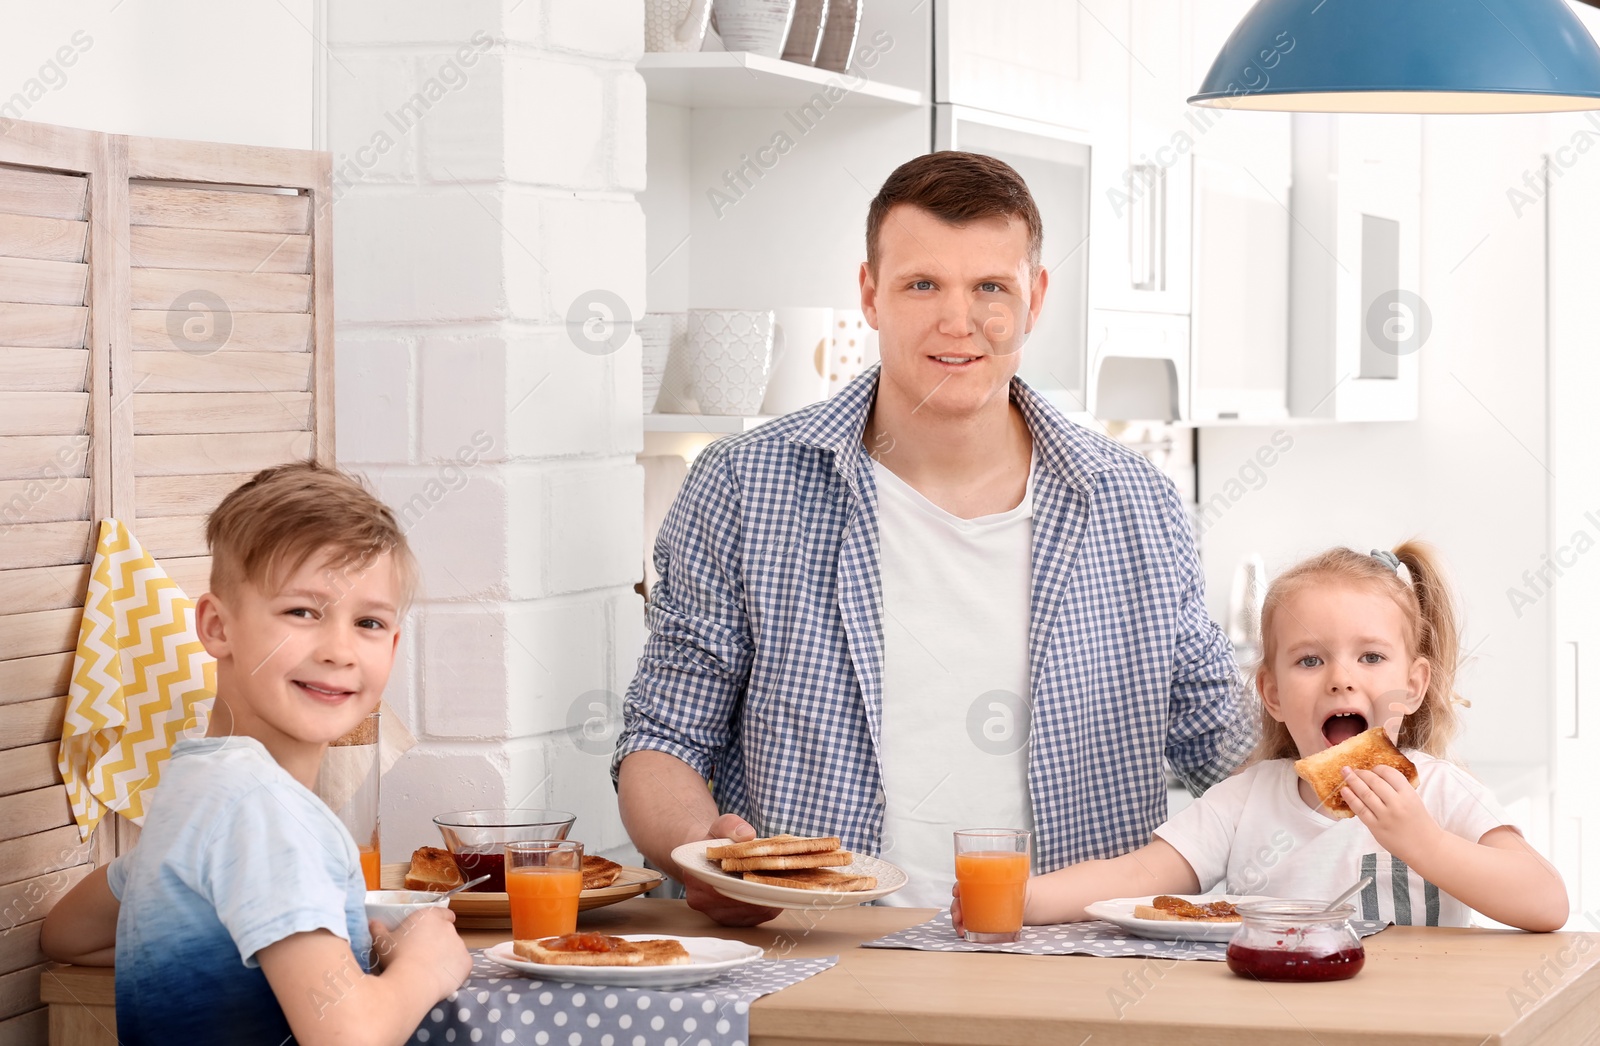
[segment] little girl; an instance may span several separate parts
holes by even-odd
[[[1409,542],[1388,553],[1333,549],[1289,569],[1269,587],[1262,618],[1262,659],[1256,678],[1262,709],[1262,737],[1253,761],[1162,825],[1149,845],[1116,859],[1085,862],[1030,880],[1026,913],[1030,925],[1085,920],[1084,905],[1103,899],[1163,893],[1200,893],[1223,881],[1228,893],[1329,900],[1367,874],[1375,879],[1355,900],[1358,917],[1418,925],[1466,926],[1471,908],[1498,922],[1534,931],[1556,930],[1568,919],[1568,897],[1558,872],[1528,845],[1484,786],[1444,757],[1447,743],[1457,727],[1452,684],[1460,654],[1452,599],[1430,549]],[[1293,762],[1380,724],[1386,727],[1419,771],[1415,788],[1395,769],[1345,770],[1342,794],[1356,817],[1336,820],[1294,771]]]

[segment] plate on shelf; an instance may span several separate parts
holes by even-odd
[[[690,956],[689,964],[657,966],[603,967],[541,964],[518,957],[513,950],[513,942],[505,941],[484,950],[487,957],[508,968],[542,980],[627,987],[680,987],[704,983],[727,971],[763,957],[764,953],[760,947],[742,942],[709,937],[684,937],[660,934],[626,934],[617,936],[630,941],[671,939],[681,943]]]
[[[1167,940],[1191,940],[1227,943],[1241,927],[1241,921],[1212,922],[1142,919],[1133,915],[1136,906],[1150,904],[1156,894],[1140,897],[1112,899],[1085,905],[1085,913],[1091,917],[1109,922],[1140,938]],[[1235,903],[1268,899],[1259,895],[1191,895],[1169,894],[1199,904],[1217,901]]]
[[[714,845],[726,845],[732,841],[727,839],[697,841],[677,847],[670,856],[685,874],[705,882],[724,896],[751,904],[779,908],[826,910],[852,907],[887,896],[906,885],[908,877],[904,871],[886,861],[857,853],[850,865],[828,870],[859,875],[869,875],[878,879],[875,889],[854,892],[814,890],[749,882],[722,870],[718,862],[705,858],[705,850]]]
[[[456,926],[461,929],[498,929],[511,927],[508,895],[502,892],[479,892],[465,891],[451,897],[450,909],[456,913]],[[624,865],[611,886],[581,891],[579,898],[579,912],[618,903],[644,893],[665,881],[666,877],[661,872]],[[383,865],[382,880],[384,888],[402,889],[409,862]]]

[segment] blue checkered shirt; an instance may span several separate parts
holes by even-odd
[[[878,853],[884,808],[878,757],[882,713],[882,593],[879,573],[877,492],[862,436],[878,383],[873,369],[827,401],[710,445],[697,459],[660,532],[654,553],[660,580],[650,594],[647,641],[627,697],[612,773],[628,753],[646,749],[670,753],[710,780],[720,809],[742,815],[760,833],[837,834],[848,849]],[[1067,420],[1018,378],[1011,391],[1032,433],[1038,461],[1034,482],[1030,663],[1032,711],[1028,776],[1039,872],[1146,845],[1166,813],[1165,769],[1169,768],[1197,794],[1240,764],[1253,742],[1230,645],[1205,611],[1202,576],[1186,514],[1172,484],[1140,456]]]

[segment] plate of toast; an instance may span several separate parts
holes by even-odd
[[[685,875],[701,880],[728,898],[766,907],[822,910],[851,907],[885,897],[906,885],[908,878],[904,871],[884,860],[840,849],[838,837],[805,837],[781,835],[735,843],[727,839],[702,840],[677,847],[670,856]]]
[[[635,934],[614,936],[596,933],[577,933],[552,938],[504,941],[485,950],[486,956],[503,966],[541,980],[626,987],[681,987],[703,983],[765,955],[756,945],[717,938]]]
[[[583,862],[583,887],[579,897],[579,911],[606,906],[640,895],[665,881],[666,877],[659,871],[622,865],[594,855],[585,855]],[[383,865],[382,888],[445,891],[465,881],[452,855],[442,847],[422,847],[415,851],[410,864],[399,863]],[[509,898],[504,892],[464,891],[451,897],[450,907],[457,917],[456,926],[462,929],[501,929],[510,927]]]
[[[1243,902],[1268,899],[1257,895],[1232,896],[1157,895],[1144,897],[1111,899],[1086,905],[1085,911],[1090,917],[1110,922],[1137,937],[1166,940],[1192,940],[1227,943],[1240,928],[1241,918],[1235,906]]]

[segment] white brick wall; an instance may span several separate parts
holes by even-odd
[[[392,861],[437,838],[431,815],[464,807],[553,804],[580,815],[574,834],[596,851],[626,846],[606,768],[618,697],[628,684],[643,637],[640,602],[632,587],[641,575],[642,478],[633,457],[641,446],[638,343],[626,321],[644,311],[644,225],[634,193],[644,186],[644,85],[632,67],[642,47],[643,4],[636,0],[328,0],[328,129],[335,160],[335,267],[338,436],[341,460],[364,471],[404,519],[423,568],[424,590],[410,618],[388,697],[420,740],[385,780],[383,807],[385,856]],[[569,312],[592,322],[568,329]]]

